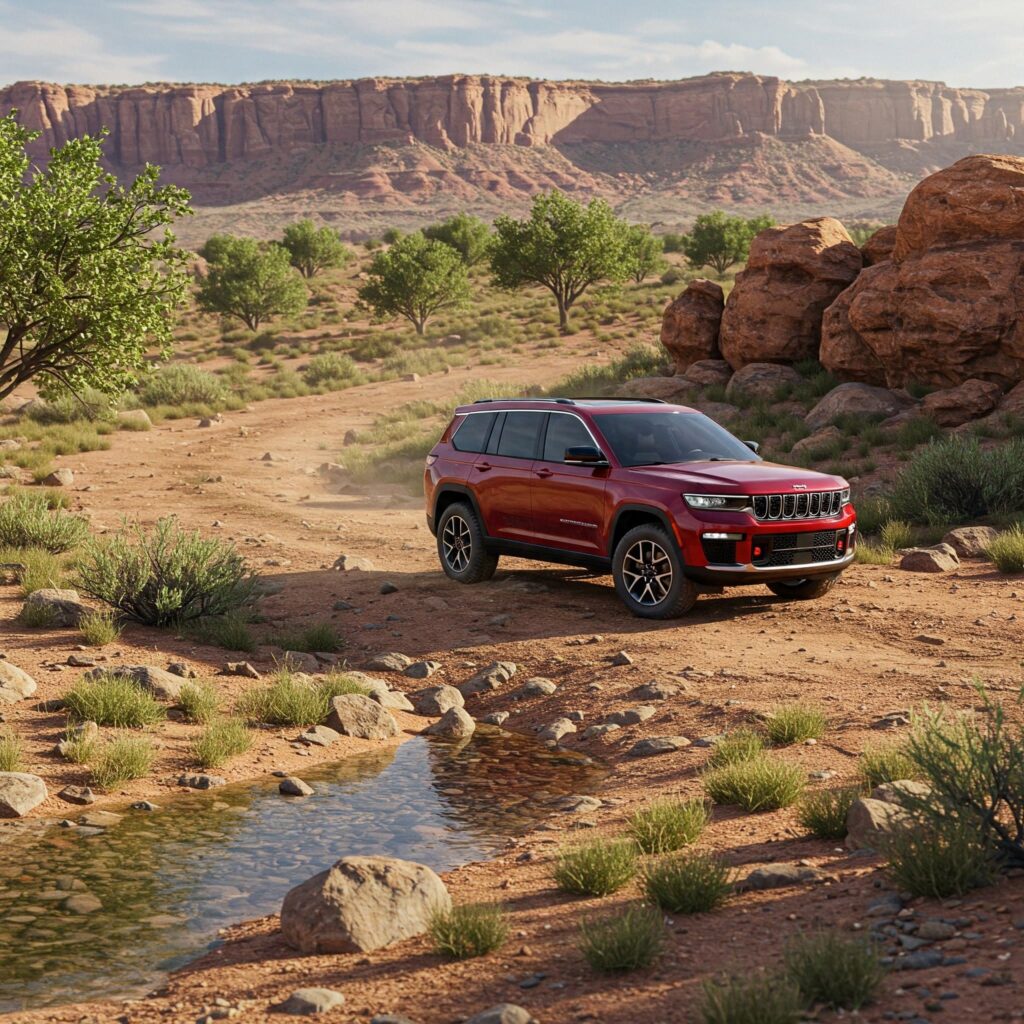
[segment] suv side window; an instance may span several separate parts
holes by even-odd
[[[527,459],[535,459],[540,433],[546,412],[525,412],[511,411],[506,413],[496,454],[506,456]]]
[[[496,417],[496,413],[474,413],[466,415],[452,439],[452,446],[461,452],[478,453],[483,452],[493,423]]]
[[[579,418],[573,415],[557,413],[551,413],[549,418],[544,446],[543,461],[563,463],[566,449],[570,447],[594,444],[594,440],[585,426]]]

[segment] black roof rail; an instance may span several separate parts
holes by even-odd
[[[575,399],[560,397],[488,397],[476,399],[472,404],[482,404],[496,402],[548,402],[566,405],[574,405],[580,402],[605,402],[611,404],[619,403],[666,404],[663,400],[654,398],[632,397],[625,397],[621,398],[602,396],[582,396]]]
[[[472,404],[481,404],[495,402],[550,402],[558,404],[562,404],[571,405],[575,404],[574,400],[562,397],[512,397],[508,398],[502,397],[488,397],[476,399]]]
[[[633,397],[586,396],[578,396],[576,402],[585,402],[589,401],[598,402],[605,402],[611,404],[621,403],[622,404],[632,403],[653,404],[666,404],[664,400],[655,398]]]

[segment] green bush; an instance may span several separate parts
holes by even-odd
[[[596,840],[560,852],[553,873],[554,880],[561,891],[583,896],[606,896],[618,891],[636,875],[636,848],[631,842]]]
[[[280,647],[287,651],[293,651],[309,653],[334,653],[343,645],[343,641],[334,626],[329,623],[323,622],[313,624],[305,628],[291,630],[270,636],[265,639],[268,644]]]
[[[55,625],[57,617],[55,609],[49,605],[40,603],[26,602],[18,615],[18,622],[27,629],[49,629]]]
[[[895,551],[911,546],[912,540],[912,529],[910,524],[903,520],[893,519],[884,523],[880,530],[880,542],[882,547]]]
[[[144,777],[150,770],[155,759],[155,751],[150,737],[125,735],[113,738],[96,748],[89,763],[92,781],[102,788],[108,790],[121,783]]]
[[[908,754],[904,745],[899,743],[877,744],[865,749],[861,756],[858,767],[858,772],[866,787],[871,788],[887,783],[905,779],[915,778],[919,773],[917,766]]]
[[[1024,507],[1024,440],[1017,438],[991,449],[982,449],[976,438],[955,435],[940,441],[934,441],[918,453],[898,477],[892,493],[891,504],[894,516],[907,521],[940,524],[971,521],[989,515],[1012,514]]]
[[[25,548],[21,549],[8,549],[3,554],[11,553],[11,557],[1,559],[23,566],[18,575],[22,594],[26,597],[41,589],[62,587],[65,575],[65,562],[63,557],[39,548]]]
[[[989,543],[985,550],[986,556],[994,563],[1002,573],[1013,574],[1024,572],[1024,527],[1018,524],[1001,533]]]
[[[763,972],[718,982],[708,981],[704,983],[700,1011],[702,1024],[797,1024],[803,1017],[804,1004],[801,994],[796,984],[788,978]]]
[[[714,769],[704,775],[704,785],[709,796],[718,804],[735,805],[751,812],[774,810],[791,805],[799,798],[804,786],[804,774],[799,768],[765,754],[764,756]]]
[[[77,764],[87,764],[93,757],[96,747],[96,738],[81,734],[76,728],[68,726],[60,745],[60,751],[65,760]]]
[[[847,814],[854,801],[861,795],[860,787],[846,787],[832,790],[820,790],[805,794],[798,807],[797,813],[800,824],[815,836],[822,839],[835,840],[843,839],[847,833]]]
[[[303,375],[306,383],[312,387],[327,387],[335,390],[361,382],[362,376],[353,359],[346,355],[334,352],[326,352],[312,358],[306,367]]]
[[[71,550],[82,543],[88,533],[88,525],[85,519],[57,510],[51,511],[45,494],[35,494],[18,492],[0,505],[0,546],[20,548],[39,548],[55,554]]]
[[[90,646],[102,647],[115,641],[120,637],[121,631],[117,616],[110,610],[91,610],[82,615],[79,621],[78,627],[84,643]]]
[[[823,931],[802,936],[790,944],[786,951],[785,959],[787,974],[795,982],[808,1004],[820,1004],[835,1010],[858,1010],[872,1000],[884,976],[884,969],[879,960],[879,951],[870,942],[860,938],[849,938],[834,932]]]
[[[898,887],[920,897],[940,899],[963,895],[972,889],[990,884],[996,876],[996,860],[992,849],[987,842],[990,837],[973,821],[966,817],[943,820],[934,814],[916,816],[914,822],[898,828],[885,839],[881,849],[888,859],[888,872]]]
[[[637,846],[646,854],[659,854],[675,851],[693,842],[701,835],[709,820],[709,810],[703,800],[688,800],[664,799],[655,802],[633,814],[629,821],[629,831]]]
[[[507,939],[509,929],[503,909],[496,904],[466,904],[436,913],[429,920],[428,933],[438,953],[454,959],[464,959],[482,956],[499,948]]]
[[[751,729],[741,728],[725,735],[715,744],[707,763],[709,767],[714,768],[751,760],[764,754],[765,744],[763,735]]]
[[[252,736],[244,722],[236,719],[225,718],[211,720],[206,726],[201,735],[192,742],[190,749],[191,757],[196,765],[204,769],[213,769],[219,767],[232,757],[245,753],[251,748]]]
[[[224,615],[203,617],[195,620],[188,625],[187,635],[198,643],[214,645],[230,651],[237,651],[251,654],[255,652],[258,645],[251,631],[247,614],[237,612]]]
[[[128,677],[114,674],[102,674],[92,678],[80,678],[64,697],[65,708],[73,719],[80,721],[93,721],[98,724],[126,728],[137,728],[153,724],[165,718],[165,710],[152,696]]]
[[[92,540],[85,546],[78,567],[79,588],[118,610],[127,618],[147,625],[162,626],[174,625],[204,617],[230,614],[248,606],[255,596],[255,581],[246,568],[244,560],[230,543],[216,539],[203,539],[198,532],[185,530],[172,518],[163,518],[148,533],[139,525],[127,526],[111,540]]]
[[[889,565],[895,557],[895,550],[861,538],[857,540],[855,551],[855,561],[860,564],[881,565]]]
[[[0,732],[0,772],[17,772],[21,770],[22,758],[22,745],[20,737],[9,727]]]
[[[269,683],[256,686],[243,693],[237,709],[248,721],[275,725],[308,726],[322,722],[330,712],[330,702],[333,697],[345,694],[356,693],[366,695],[369,691],[365,685],[340,673],[328,674],[311,683],[297,676],[286,668],[277,672]]]
[[[711,911],[723,903],[732,890],[733,871],[719,856],[703,853],[690,853],[677,855],[656,861],[645,870],[643,878],[643,889],[648,900],[670,913],[692,914]]]
[[[217,715],[220,707],[220,695],[216,687],[212,683],[191,681],[184,683],[181,687],[177,701],[177,705],[184,715],[187,721],[203,724],[211,722]]]
[[[200,405],[215,408],[222,406],[229,394],[224,382],[214,374],[187,363],[172,363],[158,369],[144,379],[138,391],[140,401],[147,406],[165,406]]]
[[[777,707],[770,713],[765,722],[765,732],[770,743],[774,746],[786,746],[812,739],[820,738],[826,728],[826,720],[821,711],[799,703]]]
[[[592,968],[603,973],[618,973],[648,967],[654,963],[662,953],[665,942],[665,925],[660,911],[643,905],[633,905],[615,914],[601,918],[585,920],[581,925],[579,946],[581,953]]]

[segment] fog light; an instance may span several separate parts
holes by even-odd
[[[706,532],[701,536],[705,539],[714,540],[729,540],[738,541],[743,539],[743,533],[713,532]]]

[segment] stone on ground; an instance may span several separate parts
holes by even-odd
[[[227,784],[227,780],[223,777],[202,773],[195,774],[186,774],[179,777],[176,783],[180,786],[200,790],[205,790],[222,786]]]
[[[452,739],[463,739],[472,735],[476,727],[473,719],[462,707],[451,707],[441,718],[426,729],[425,734]]]
[[[67,628],[77,626],[82,616],[91,609],[80,600],[78,592],[70,589],[44,588],[31,593],[26,599],[25,608],[39,609],[44,608],[48,610],[51,624],[55,627]]]
[[[684,736],[678,735],[674,736],[654,737],[638,741],[628,752],[630,756],[638,757],[655,756],[674,752],[685,748],[691,745],[690,739]]]
[[[312,787],[301,779],[293,776],[290,776],[283,779],[279,785],[279,794],[287,796],[296,796],[301,797],[313,795],[314,791]]]
[[[543,740],[557,741],[561,740],[564,736],[575,733],[577,731],[574,723],[568,717],[560,717],[547,724],[539,730],[538,737]]]
[[[455,687],[448,685],[441,685],[422,689],[410,695],[416,714],[432,717],[441,715],[453,708],[464,706],[464,699],[460,691]]]
[[[868,849],[877,849],[879,841],[909,821],[909,816],[903,808],[896,804],[869,798],[860,798],[852,804],[847,815],[847,833],[846,845],[849,850]]]
[[[0,772],[0,818],[18,818],[27,814],[47,798],[47,789],[43,780],[36,775],[18,772]]]
[[[525,1009],[515,1004],[501,1003],[479,1013],[466,1020],[464,1024],[538,1024],[535,1018]]]
[[[950,531],[942,538],[942,542],[953,548],[959,558],[973,558],[984,557],[986,547],[998,536],[998,530],[988,526],[968,526],[956,528]]]
[[[517,670],[517,666],[511,662],[497,661],[480,670],[457,687],[464,697],[499,689],[501,685],[513,677]]]
[[[11,663],[0,659],[0,704],[13,704],[30,696],[37,690],[37,684],[31,675]]]
[[[115,675],[129,679],[158,699],[167,700],[177,700],[180,696],[181,688],[186,681],[182,677],[158,667],[147,665],[121,666],[109,668],[96,668],[86,674],[88,678],[96,678],[106,675]]]
[[[360,694],[343,694],[332,699],[330,712],[326,721],[328,727],[343,735],[364,739],[383,740],[396,736],[399,732],[397,723],[392,715],[378,703],[370,698]]]
[[[316,987],[298,989],[285,1000],[274,1007],[277,1011],[292,1015],[312,1015],[327,1012],[344,1004],[345,998],[343,994],[334,990]]]
[[[811,866],[789,863],[769,865],[755,869],[734,886],[739,891],[760,891],[797,885],[812,882],[824,881],[828,876],[820,870]]]
[[[947,544],[941,544],[926,548],[913,548],[906,551],[901,557],[900,568],[907,571],[934,573],[949,572],[958,568],[960,563],[955,550]]]
[[[428,660],[420,660],[412,663],[404,669],[403,674],[411,678],[420,679],[427,679],[437,672],[441,667],[441,663],[436,661]]]
[[[413,663],[413,659],[399,652],[381,652],[374,655],[363,666],[370,671],[382,671],[403,672]]]

